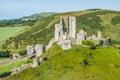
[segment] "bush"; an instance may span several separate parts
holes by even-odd
[[[5,72],[0,74],[0,78],[6,77],[10,75],[12,73],[10,72]]]
[[[99,43],[100,46],[103,45],[103,40],[100,40]]]
[[[112,39],[110,43],[113,45],[118,44],[120,45],[120,41],[113,40]]]
[[[7,51],[1,51],[0,53],[0,57],[10,57],[11,55],[10,56],[10,51],[6,50]]]
[[[27,54],[27,51],[25,50],[21,50],[23,51],[19,51],[19,54],[22,56]]]
[[[84,59],[82,63],[83,67],[84,66],[88,65],[88,63],[87,59]]]
[[[120,22],[120,16],[117,16],[113,18],[112,19],[111,23],[114,25],[119,24]]]
[[[82,43],[84,45],[90,45],[92,43],[88,40],[83,40]]]
[[[94,44],[90,44],[90,49],[96,49],[96,46]]]
[[[49,58],[46,57],[44,57],[43,60],[45,61]]]
[[[32,63],[32,59],[30,58],[28,58],[26,63]]]
[[[117,48],[120,49],[120,47]]]

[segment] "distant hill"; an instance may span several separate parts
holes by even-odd
[[[24,21],[25,19],[25,21],[30,20],[38,20],[42,18],[47,17],[51,15],[55,14],[57,13],[51,12],[45,12],[41,13],[37,13],[29,16],[26,16],[22,18],[19,18]]]
[[[19,35],[15,37],[8,39],[10,40],[5,41],[7,42],[3,45],[7,47],[5,48],[12,48],[13,44],[11,43],[15,42],[18,46],[19,44],[19,48],[24,48],[28,45],[33,45],[38,43],[47,44],[48,44],[49,40],[53,38],[54,36],[54,26],[55,24],[60,22],[60,16],[76,16],[77,20],[77,32],[81,29],[85,29],[88,33],[88,35],[92,35],[93,34],[98,32],[96,31],[101,31],[104,38],[105,37],[111,37],[112,43],[116,44],[114,43],[120,44],[120,33],[119,35],[120,29],[120,12],[108,10],[84,10],[86,11],[69,12],[65,13],[61,13],[53,15],[47,17],[37,21],[33,26],[25,30]]]
[[[51,15],[55,14],[57,13],[49,12],[44,12],[42,13],[38,13],[28,16],[27,16],[17,19],[4,20],[0,20],[0,27],[8,27],[21,26],[32,26],[37,20],[47,17]]]

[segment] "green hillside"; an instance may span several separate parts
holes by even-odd
[[[54,45],[52,48],[43,55],[44,56],[48,58],[48,60],[43,63],[38,67],[33,69],[34,68],[29,68],[25,70],[24,71],[10,77],[6,80],[119,80],[120,78],[119,74],[120,72],[120,53],[119,53],[117,48],[113,47],[106,47],[100,48],[93,50],[92,50],[88,48],[84,48],[80,46],[73,46],[73,48],[69,50],[65,51],[62,50],[59,45]]]
[[[31,45],[39,43],[46,44],[50,41],[49,40],[53,38],[54,36],[54,26],[55,24],[60,22],[60,16],[76,16],[77,18],[77,32],[81,29],[85,29],[88,33],[88,35],[90,35],[97,32],[97,31],[101,31],[104,37],[108,37],[107,36],[111,37],[113,43],[115,43],[120,44],[120,33],[119,35],[120,27],[120,12],[107,10],[87,10],[85,11],[72,12],[57,14],[53,15],[46,18],[44,18],[38,21],[28,30],[27,30],[23,33],[13,38],[8,40],[4,45],[5,45],[7,49],[8,47],[8,45],[11,49],[13,47],[10,47],[11,45],[13,46],[13,42],[16,42],[17,45],[19,45],[19,48],[24,48],[28,45]]]
[[[26,17],[21,18],[21,20],[37,20],[42,18],[47,17],[51,15],[55,14],[57,13],[51,12],[41,12],[43,13],[38,13],[28,16],[24,16]]]
[[[4,20],[0,20],[0,27],[9,27],[22,26],[33,26],[33,25],[36,21],[49,16],[57,13],[49,12],[44,12],[42,13],[38,13],[28,16],[27,16],[20,18],[16,19]]]
[[[0,42],[8,39],[11,37],[15,36],[16,35],[21,31],[27,27],[25,26],[21,26],[17,27],[0,27]]]

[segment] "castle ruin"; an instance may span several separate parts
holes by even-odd
[[[91,36],[87,36],[87,32],[83,31],[85,30],[80,30],[77,34],[76,29],[76,17],[74,16],[66,17],[68,16],[61,16],[60,19],[60,23],[56,24],[55,25],[54,38],[50,40],[48,45],[44,46],[46,45],[41,44],[37,44],[34,46],[27,46],[27,57],[30,58],[28,57],[33,57],[34,59],[33,65],[29,64],[23,65],[23,66],[12,71],[12,74],[16,74],[17,72],[21,72],[20,71],[25,69],[31,66],[34,68],[36,67],[45,61],[43,57],[41,57],[39,60],[38,57],[41,56],[42,56],[42,54],[50,48],[52,47],[53,43],[57,42],[61,47],[62,49],[67,50],[71,48],[73,44],[74,45],[82,45],[82,41],[85,40],[103,40],[102,35],[100,31],[99,30],[97,35],[95,35],[95,34]],[[109,39],[106,39],[103,44],[104,46],[108,46],[109,44]],[[18,55],[14,55],[15,58],[13,59],[15,59],[20,56]]]
[[[60,23],[56,24],[55,25],[55,36],[54,36],[56,43],[57,41],[60,46],[61,44],[61,47],[65,50],[72,48],[71,47],[71,45],[82,45],[82,41],[85,40],[102,40],[102,35],[100,31],[98,31],[97,37],[95,34],[91,36],[87,37],[87,32],[83,31],[85,30],[80,30],[79,33],[76,33],[76,17],[74,16],[66,17],[68,16],[61,16],[60,19]]]
[[[80,30],[77,34],[76,29],[76,17],[74,16],[66,17],[68,16],[61,16],[60,19],[60,23],[56,24],[55,23],[54,38],[50,40],[48,45],[45,46],[41,44],[36,44],[35,47],[31,46],[27,46],[27,55],[31,56],[32,55],[36,55],[38,57],[40,56],[53,45],[54,42],[56,42],[60,45],[62,49],[67,50],[71,48],[73,44],[74,45],[82,45],[82,41],[85,40],[102,40],[102,35],[100,31],[99,30],[97,35],[93,34],[92,36],[87,36],[87,32],[83,31],[85,30]]]

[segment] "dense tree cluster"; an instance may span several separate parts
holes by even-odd
[[[0,27],[9,27],[22,26],[33,26],[33,24],[38,20],[31,20],[23,21],[20,19],[17,19],[13,20],[4,20],[0,21]]]
[[[10,56],[10,51],[6,50],[4,51],[0,51],[0,57],[4,57],[2,58],[6,57],[10,57],[11,55]]]
[[[6,77],[10,75],[12,73],[10,72],[3,72],[5,73],[0,74],[0,78]]]

